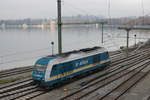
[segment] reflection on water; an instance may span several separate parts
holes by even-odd
[[[0,32],[0,70],[17,67],[22,66],[33,65],[36,60],[37,59],[42,56],[49,55],[50,55],[52,50],[51,41],[54,41],[54,52],[57,53],[57,29],[55,28],[46,28],[42,29],[36,28],[30,28],[24,29],[18,28],[14,28],[2,29],[1,27]],[[120,46],[125,46],[126,44],[126,31],[122,30],[118,30],[117,28],[105,27],[104,32],[104,44],[101,44],[101,31],[100,26],[92,25],[71,25],[67,26],[63,26],[62,40],[63,44],[63,52],[74,50],[76,49],[77,50],[83,48],[91,47],[96,46],[103,46],[107,48],[109,50],[115,50],[120,48]],[[150,32],[148,31],[141,31],[137,30],[135,31],[131,31],[130,34],[130,45],[132,45],[136,42],[134,36],[136,33],[137,37],[137,42],[142,41],[146,41],[149,37],[150,39]]]

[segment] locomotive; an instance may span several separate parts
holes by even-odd
[[[92,47],[94,48],[89,48],[83,49],[76,51],[69,52],[58,55],[49,56],[43,57],[37,60],[32,70],[32,77],[35,82],[41,85],[46,86],[52,86],[63,81],[76,76],[98,69],[104,68],[108,66],[111,62],[109,58],[109,54],[107,50],[105,48],[101,47]]]

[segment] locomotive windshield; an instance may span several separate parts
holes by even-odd
[[[35,70],[45,72],[46,70],[46,66],[48,65],[44,65],[36,64],[34,67]]]

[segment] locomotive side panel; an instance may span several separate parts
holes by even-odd
[[[99,54],[93,56],[87,57],[80,59],[75,60],[63,63],[57,64],[52,67],[51,73],[49,77],[50,80],[48,81],[56,81],[53,83],[57,83],[59,82],[67,79],[68,78],[73,77],[77,75],[83,74],[84,73],[98,68],[102,68],[104,67],[110,63],[108,59],[109,56],[107,52]]]

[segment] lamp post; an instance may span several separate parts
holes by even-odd
[[[136,46],[136,34],[134,35],[135,39],[135,48]]]
[[[127,51],[129,47],[129,33],[131,29],[129,28],[124,29],[127,31]]]
[[[103,40],[103,33],[104,23],[101,23],[102,27],[102,45],[104,41]]]
[[[52,57],[54,54],[54,42],[51,42],[52,48]]]

